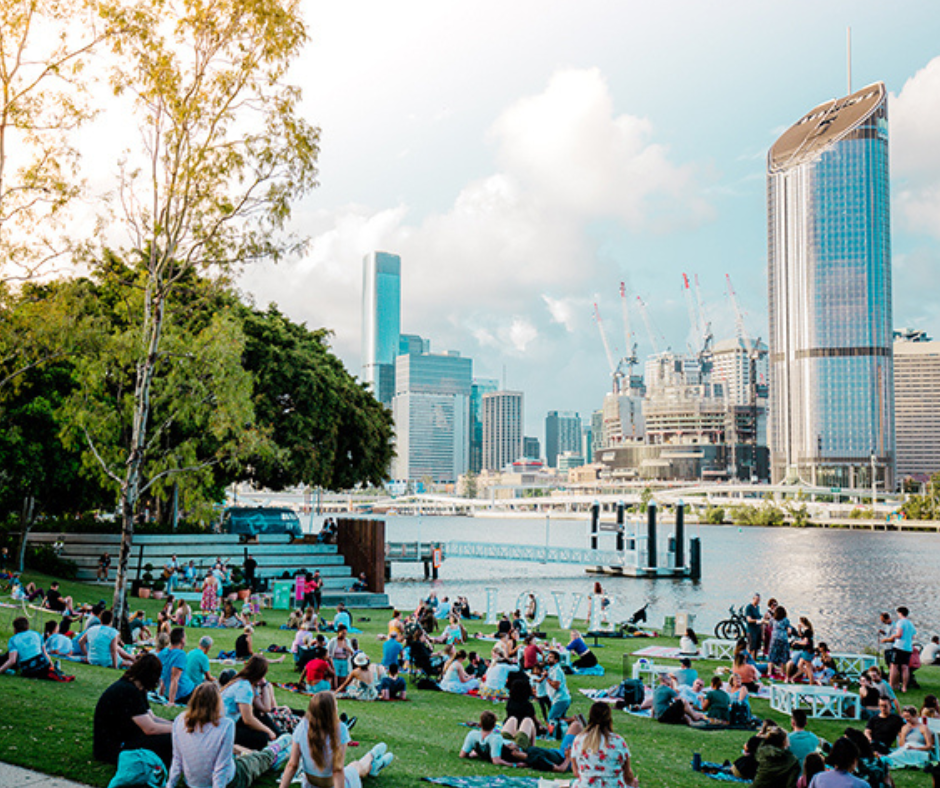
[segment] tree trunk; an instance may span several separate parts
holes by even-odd
[[[23,573],[25,566],[25,555],[28,538],[34,523],[34,512],[35,498],[31,495],[24,497],[23,507],[20,520],[21,530],[21,538],[19,547],[18,564],[18,572]]]
[[[134,521],[139,499],[150,406],[151,391],[160,345],[164,315],[164,295],[158,283],[146,295],[142,335],[146,351],[137,366],[137,376],[134,395],[133,426],[124,480],[121,487],[122,536],[118,560],[112,608],[115,627],[122,631],[126,629],[128,616],[127,595],[127,575],[128,563],[133,543]]]

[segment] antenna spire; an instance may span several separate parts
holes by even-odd
[[[852,68],[851,45],[851,28],[849,25],[847,28],[847,73],[848,91],[847,95],[851,95],[852,91]]]

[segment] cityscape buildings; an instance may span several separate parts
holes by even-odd
[[[772,481],[795,481],[837,487],[871,486],[872,467],[882,489],[894,488],[895,446],[892,356],[891,250],[890,245],[887,91],[881,82],[813,108],[780,136],[768,153],[768,255],[771,446]]]
[[[523,400],[523,393],[515,391],[498,391],[482,394],[482,460],[483,470],[492,471],[500,471],[523,456],[523,427],[524,423]]]
[[[398,255],[376,251],[364,256],[363,267],[361,360],[363,382],[370,385],[377,399],[387,406],[391,406],[395,390],[395,359],[400,350],[401,259]]]
[[[474,378],[471,387],[470,410],[470,436],[469,459],[469,472],[478,474],[483,468],[483,432],[482,399],[484,393],[496,392],[499,388],[499,382],[495,379]]]
[[[426,353],[404,353],[395,360],[396,377],[395,394],[392,407],[396,434],[396,454],[392,466],[392,478],[397,481],[418,481],[429,479],[435,482],[455,483],[468,469],[469,458],[470,399],[472,379],[472,361],[454,352],[440,355]],[[412,347],[427,347],[426,343],[412,343]]]
[[[930,340],[925,333],[906,330],[896,332],[893,349],[894,357],[895,412],[896,426],[897,474],[899,481],[909,476],[922,481],[940,470],[940,342]]]
[[[537,437],[528,436],[524,436],[523,441],[523,452],[522,457],[529,459],[539,459],[541,455],[540,443]]]
[[[569,411],[549,411],[545,420],[545,453],[547,465],[553,468],[558,468],[557,457],[564,452],[570,452],[581,453],[582,425],[580,417],[577,413]]]

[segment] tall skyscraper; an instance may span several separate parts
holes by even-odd
[[[884,84],[878,83],[812,109],[778,139],[768,153],[768,232],[772,481],[790,480],[838,487],[871,486],[871,467],[883,488],[893,489],[895,462],[887,96]]]
[[[499,381],[495,379],[475,378],[472,383],[470,401],[470,444],[469,467],[470,472],[479,473],[483,468],[483,416],[482,399],[484,394],[494,392],[499,389]]]
[[[456,482],[459,476],[467,471],[469,455],[470,393],[472,378],[472,360],[453,352],[446,354],[403,354],[396,359],[396,390],[393,404],[396,438],[396,456],[392,464],[392,476],[397,481],[420,481],[427,477],[436,482]]]
[[[498,391],[484,394],[482,398],[483,420],[483,470],[501,471],[509,464],[521,458],[523,453],[523,392]]]
[[[390,407],[395,391],[395,359],[399,355],[401,287],[401,261],[398,255],[376,251],[365,256],[363,267],[362,321],[362,381],[371,385],[375,397],[384,404]]]
[[[899,479],[911,476],[928,476],[940,471],[940,342],[931,340],[922,332],[896,332],[894,347],[895,405],[897,440],[897,475]]]
[[[539,438],[532,436],[524,436],[523,441],[523,457],[532,460],[539,460],[541,456],[540,445]]]
[[[546,462],[549,467],[558,468],[557,459],[559,455],[565,452],[581,453],[581,419],[577,413],[571,412],[548,411],[545,422],[545,440]]]

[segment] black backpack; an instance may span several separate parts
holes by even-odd
[[[641,679],[624,679],[619,686],[616,696],[623,700],[625,706],[638,705],[644,701],[645,695],[645,688]]]

